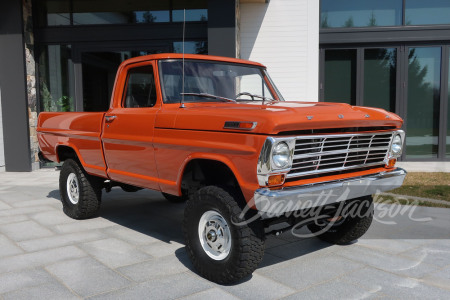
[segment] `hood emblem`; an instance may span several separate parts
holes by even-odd
[[[386,115],[386,119],[389,119],[391,117],[388,115]]]
[[[344,117],[345,116],[341,114],[339,115],[338,116],[339,119],[343,119]]]
[[[370,118],[370,115],[366,114],[365,116],[366,118]]]
[[[313,118],[313,116],[307,116],[308,121],[309,120],[312,120]]]

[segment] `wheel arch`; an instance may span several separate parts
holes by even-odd
[[[181,171],[177,181],[179,195],[181,195],[191,188],[193,188],[193,190],[188,191],[189,194],[197,190],[202,187],[209,185],[215,185],[228,188],[232,188],[239,198],[246,202],[241,188],[243,180],[240,177],[237,168],[227,159],[223,157],[204,155],[194,155],[186,159],[181,169]]]
[[[79,152],[72,146],[74,145],[64,144],[57,144],[55,148],[55,152],[58,164],[60,162],[66,161],[64,160],[69,159],[71,159],[70,158],[78,160],[81,162],[83,161],[80,158]]]

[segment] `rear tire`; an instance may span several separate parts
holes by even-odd
[[[223,189],[215,186],[207,186],[197,191],[187,202],[184,215],[183,228],[187,251],[192,263],[201,276],[216,283],[225,284],[234,283],[251,274],[258,266],[264,254],[264,230],[260,218],[241,224],[235,224],[248,220],[248,216],[241,219],[242,208],[231,194]]]
[[[60,173],[59,186],[64,213],[70,217],[76,219],[86,219],[97,215],[100,207],[102,190],[102,178],[97,177],[87,174],[79,162],[72,159],[69,159],[64,162]]]
[[[348,216],[343,220],[332,226],[326,231],[324,231],[328,224],[325,221],[320,224],[313,223],[308,225],[308,229],[320,239],[333,244],[344,245],[348,244],[362,237],[367,231],[372,223],[374,207],[373,206],[373,200],[372,196],[369,196],[354,200],[347,205],[356,205],[358,208],[358,213],[351,216]]]

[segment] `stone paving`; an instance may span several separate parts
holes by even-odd
[[[346,246],[334,246],[313,238],[298,238],[288,232],[267,239],[264,260],[252,276],[235,285],[223,286],[209,282],[196,274],[185,252],[181,228],[184,204],[169,204],[158,192],[146,191],[127,193],[115,188],[109,193],[104,193],[100,217],[82,221],[72,220],[63,214],[58,191],[58,172],[53,170],[41,170],[30,173],[0,173],[0,299],[155,299],[275,299],[279,298],[300,299],[343,299],[356,298],[417,299],[450,299],[450,209],[417,207],[413,217],[404,213],[395,219],[396,225],[389,224],[389,206],[377,206],[378,215],[367,235],[356,243]]]

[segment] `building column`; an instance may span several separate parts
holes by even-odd
[[[229,0],[225,1],[221,0],[208,0],[208,54],[211,55],[223,56],[235,58],[239,56],[238,45],[237,41],[238,37],[237,15],[238,13],[238,0]]]
[[[0,86],[4,144],[5,166],[6,171],[31,171],[31,161],[27,93],[25,58],[23,30],[22,0],[11,0],[7,1],[0,1]]]

